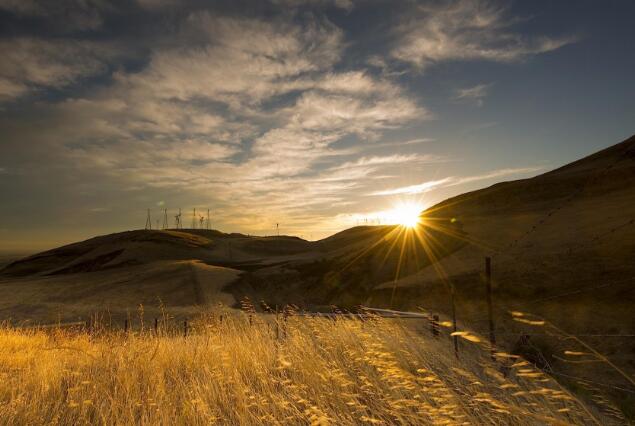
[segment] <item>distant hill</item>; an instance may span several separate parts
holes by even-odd
[[[480,277],[485,256],[492,257],[498,297],[510,301],[552,296],[598,282],[623,279],[635,275],[630,258],[635,251],[635,137],[553,171],[528,179],[501,183],[449,199],[423,212],[423,224],[417,236],[396,226],[361,226],[346,230],[320,241],[311,242],[295,237],[258,237],[207,230],[130,231],[97,237],[17,260],[0,270],[0,285],[8,289],[14,281],[49,280],[80,276],[86,281],[96,273],[106,276],[128,268],[139,268],[160,262],[164,264],[186,261],[236,269],[242,278],[225,289],[237,298],[244,296],[315,306],[335,304],[353,307],[361,303],[398,307],[411,308],[421,305],[447,312],[447,284],[438,278],[440,271],[453,283],[462,312],[467,316],[482,309]],[[616,285],[603,291],[603,295],[617,299],[633,286]],[[610,298],[610,311],[614,312],[613,299]]]
[[[107,310],[109,314],[120,318],[142,305],[151,313],[157,313],[161,304],[184,315],[208,304],[221,302],[231,307],[237,303],[231,294],[222,290],[228,285],[238,280],[243,272],[293,260],[315,258],[314,244],[295,237],[252,237],[240,234],[227,234],[213,230],[137,230],[96,237],[13,261],[0,270],[0,318],[16,321],[50,322],[60,320],[73,320]]]

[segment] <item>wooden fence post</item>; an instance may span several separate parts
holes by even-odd
[[[451,299],[452,317],[453,327],[453,331],[456,332],[457,330],[456,312],[455,299],[454,285],[450,282]],[[459,357],[458,342],[458,336],[454,334],[453,339],[455,355],[455,356],[458,360]]]
[[[158,335],[158,317],[157,319],[155,316],[154,323],[155,334]]]
[[[125,319],[124,324],[124,332],[128,332],[129,325],[128,323],[128,319]]]
[[[184,337],[187,337],[188,333],[188,324],[187,320],[184,320]]]
[[[439,336],[439,315],[435,314],[433,314],[431,320],[431,330],[432,334],[435,338]]]
[[[496,344],[494,327],[493,310],[492,290],[491,277],[491,258],[486,256],[485,261],[485,275],[487,298],[488,309],[489,329],[489,336],[491,347],[491,356],[494,361],[495,359],[495,344]]]

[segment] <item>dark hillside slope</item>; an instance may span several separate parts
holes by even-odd
[[[584,376],[629,389],[633,386],[614,372],[601,369],[596,363],[580,364],[560,361],[565,350],[582,350],[571,346],[571,340],[556,339],[533,327],[512,321],[508,311],[520,311],[538,315],[569,333],[583,335],[586,342],[611,358],[631,375],[635,374],[635,339],[627,336],[635,335],[635,198],[635,137],[563,167],[530,179],[503,183],[446,200],[423,213],[424,220],[453,217],[460,221],[469,243],[436,263],[396,282],[388,281],[375,288],[369,303],[386,307],[394,290],[395,298],[394,307],[413,309],[420,306],[439,312],[450,313],[450,285],[455,288],[458,320],[461,326],[487,332],[487,311],[485,287],[482,277],[485,256],[492,257],[495,313],[497,341],[510,349],[527,350],[527,341],[520,335],[538,333],[529,340],[533,352],[539,349],[541,361],[560,374]],[[447,281],[441,280],[439,270],[447,275]],[[632,406],[633,400],[621,403]],[[618,400],[626,394],[616,393]]]

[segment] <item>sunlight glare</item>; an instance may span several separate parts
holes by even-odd
[[[393,209],[389,213],[390,221],[393,223],[398,224],[404,227],[409,228],[413,228],[417,226],[420,222],[420,215],[423,209],[421,205],[413,203],[403,203],[398,205]]]

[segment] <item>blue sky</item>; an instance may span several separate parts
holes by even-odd
[[[272,234],[278,222],[282,232],[317,239],[364,221],[393,221],[395,206],[415,204],[424,208],[447,197],[502,181],[533,176],[623,140],[634,132],[635,106],[634,2],[628,1],[329,1],[325,0],[215,1],[140,0],[136,2],[0,0],[0,200],[0,250],[36,250],[96,235],[144,226],[147,207],[160,219],[160,209],[211,210],[213,228],[263,235]]]

